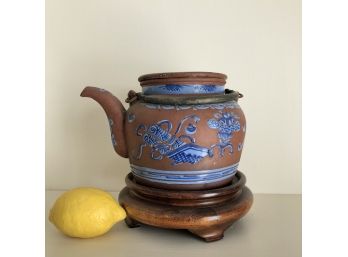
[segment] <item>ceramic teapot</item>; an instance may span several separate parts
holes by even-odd
[[[246,128],[246,123],[244,114],[238,103],[238,98],[243,97],[240,93],[224,88],[227,76],[221,73],[203,72],[177,72],[173,73],[163,73],[147,74],[139,77],[138,80],[142,88],[142,92],[129,91],[126,101],[130,105],[127,111],[120,101],[108,91],[95,87],[87,87],[81,92],[81,97],[90,97],[99,103],[106,113],[109,122],[113,147],[119,155],[129,159],[131,170],[137,183],[159,188],[181,190],[198,190],[215,188],[223,186],[231,182],[236,173],[242,152]]]

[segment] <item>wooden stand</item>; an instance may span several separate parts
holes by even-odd
[[[139,226],[141,224],[145,224],[157,227],[172,229],[185,229],[209,242],[218,240],[223,238],[224,231],[232,225],[236,221],[246,214],[252,205],[253,200],[253,196],[251,192],[245,185],[246,180],[244,175],[239,170],[234,179],[229,185],[219,188],[210,190],[190,191],[184,191],[166,190],[149,187],[136,183],[131,173],[127,174],[126,181],[127,186],[120,192],[119,199],[120,204],[124,207],[127,213],[126,223],[131,228]]]

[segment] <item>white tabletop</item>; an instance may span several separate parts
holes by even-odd
[[[147,256],[156,257],[186,256],[193,257],[222,257],[226,256],[247,257],[288,257],[294,257],[301,256],[301,195],[254,194],[254,203],[248,214],[225,232],[225,237],[219,241],[207,243],[193,236],[185,231],[160,229],[146,226],[130,229],[122,222],[118,223],[107,233],[101,237],[90,239],[83,239],[69,238],[58,231],[48,220],[48,212],[55,200],[63,191],[46,191],[46,257],[64,257],[69,256],[94,257],[106,257],[110,256],[133,257]],[[112,193],[117,198],[117,193]]]

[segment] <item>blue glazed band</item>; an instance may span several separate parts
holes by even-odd
[[[169,184],[199,184],[217,182],[225,179],[231,177],[236,174],[239,162],[235,164],[222,168],[209,170],[191,171],[170,171],[158,170],[145,167],[135,166],[137,165],[131,165],[132,173],[136,176],[153,182]]]
[[[189,85],[165,84],[167,85],[144,86],[143,85],[142,90],[143,94],[148,95],[152,95],[167,94],[171,95],[176,94],[212,94],[223,93],[224,91],[224,86],[222,85],[201,85],[197,84]]]
[[[240,109],[240,108],[239,104],[235,101],[232,101],[223,103],[208,104],[204,104],[184,105],[168,105],[158,104],[148,103],[144,103],[145,107],[149,108],[150,109],[159,109],[170,110],[174,109],[179,110],[186,110],[190,109],[195,110],[214,109],[216,110],[231,109]]]

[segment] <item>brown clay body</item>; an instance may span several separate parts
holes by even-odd
[[[102,105],[108,117],[113,144],[117,153],[123,157],[128,157],[135,180],[142,184],[157,188],[184,190],[198,190],[216,188],[226,185],[231,182],[236,173],[241,156],[246,128],[246,121],[242,110],[237,102],[238,98],[229,99],[224,87],[226,75],[217,73],[194,72],[172,73],[152,74],[141,76],[139,80],[143,88],[143,93],[130,92],[127,100],[131,103],[127,112],[118,99],[106,90],[92,87],[85,88],[81,95],[92,98]]]

